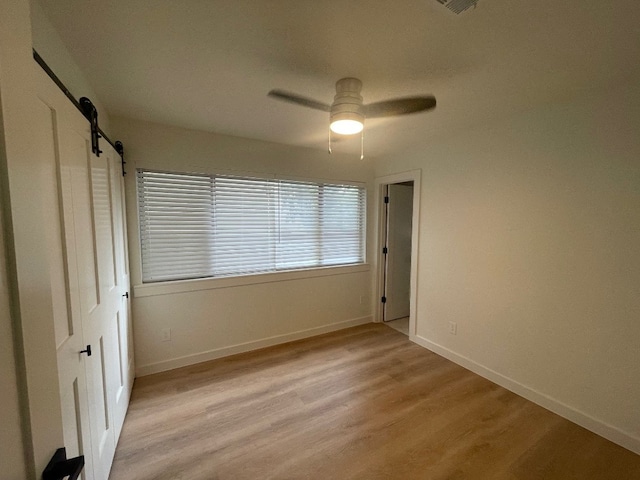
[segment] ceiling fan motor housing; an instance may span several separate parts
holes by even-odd
[[[343,78],[336,83],[336,93],[330,112],[330,119],[331,123],[342,120],[353,120],[358,121],[363,124],[365,117],[362,104],[363,99],[360,93],[362,86],[362,82],[355,78]]]

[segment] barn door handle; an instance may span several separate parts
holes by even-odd
[[[92,352],[91,345],[87,345],[85,350],[81,350],[80,353],[86,353],[88,357],[92,355]]]
[[[76,480],[79,476],[84,466],[84,455],[68,459],[66,458],[66,448],[59,448],[55,453],[49,462],[42,475],[42,480],[61,480],[65,479],[72,480]]]
[[[121,296],[128,298],[129,298],[129,292],[126,292],[126,293]]]

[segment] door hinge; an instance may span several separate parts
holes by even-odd
[[[384,296],[381,298],[381,302],[383,303],[386,303],[387,299],[386,296]]]
[[[388,254],[388,248],[386,247],[384,247],[382,251],[383,254]]]
[[[384,199],[384,203],[387,204],[389,203],[389,196],[385,196]]]

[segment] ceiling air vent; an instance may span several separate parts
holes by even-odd
[[[450,10],[456,14],[460,14],[471,7],[475,7],[479,0],[437,0],[437,2],[443,5]]]

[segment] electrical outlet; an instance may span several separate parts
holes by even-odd
[[[457,333],[457,323],[455,322],[449,322],[449,333],[453,335],[456,335]]]
[[[171,339],[171,329],[169,328],[165,328],[161,330],[161,334],[162,340],[163,342],[170,341]]]

